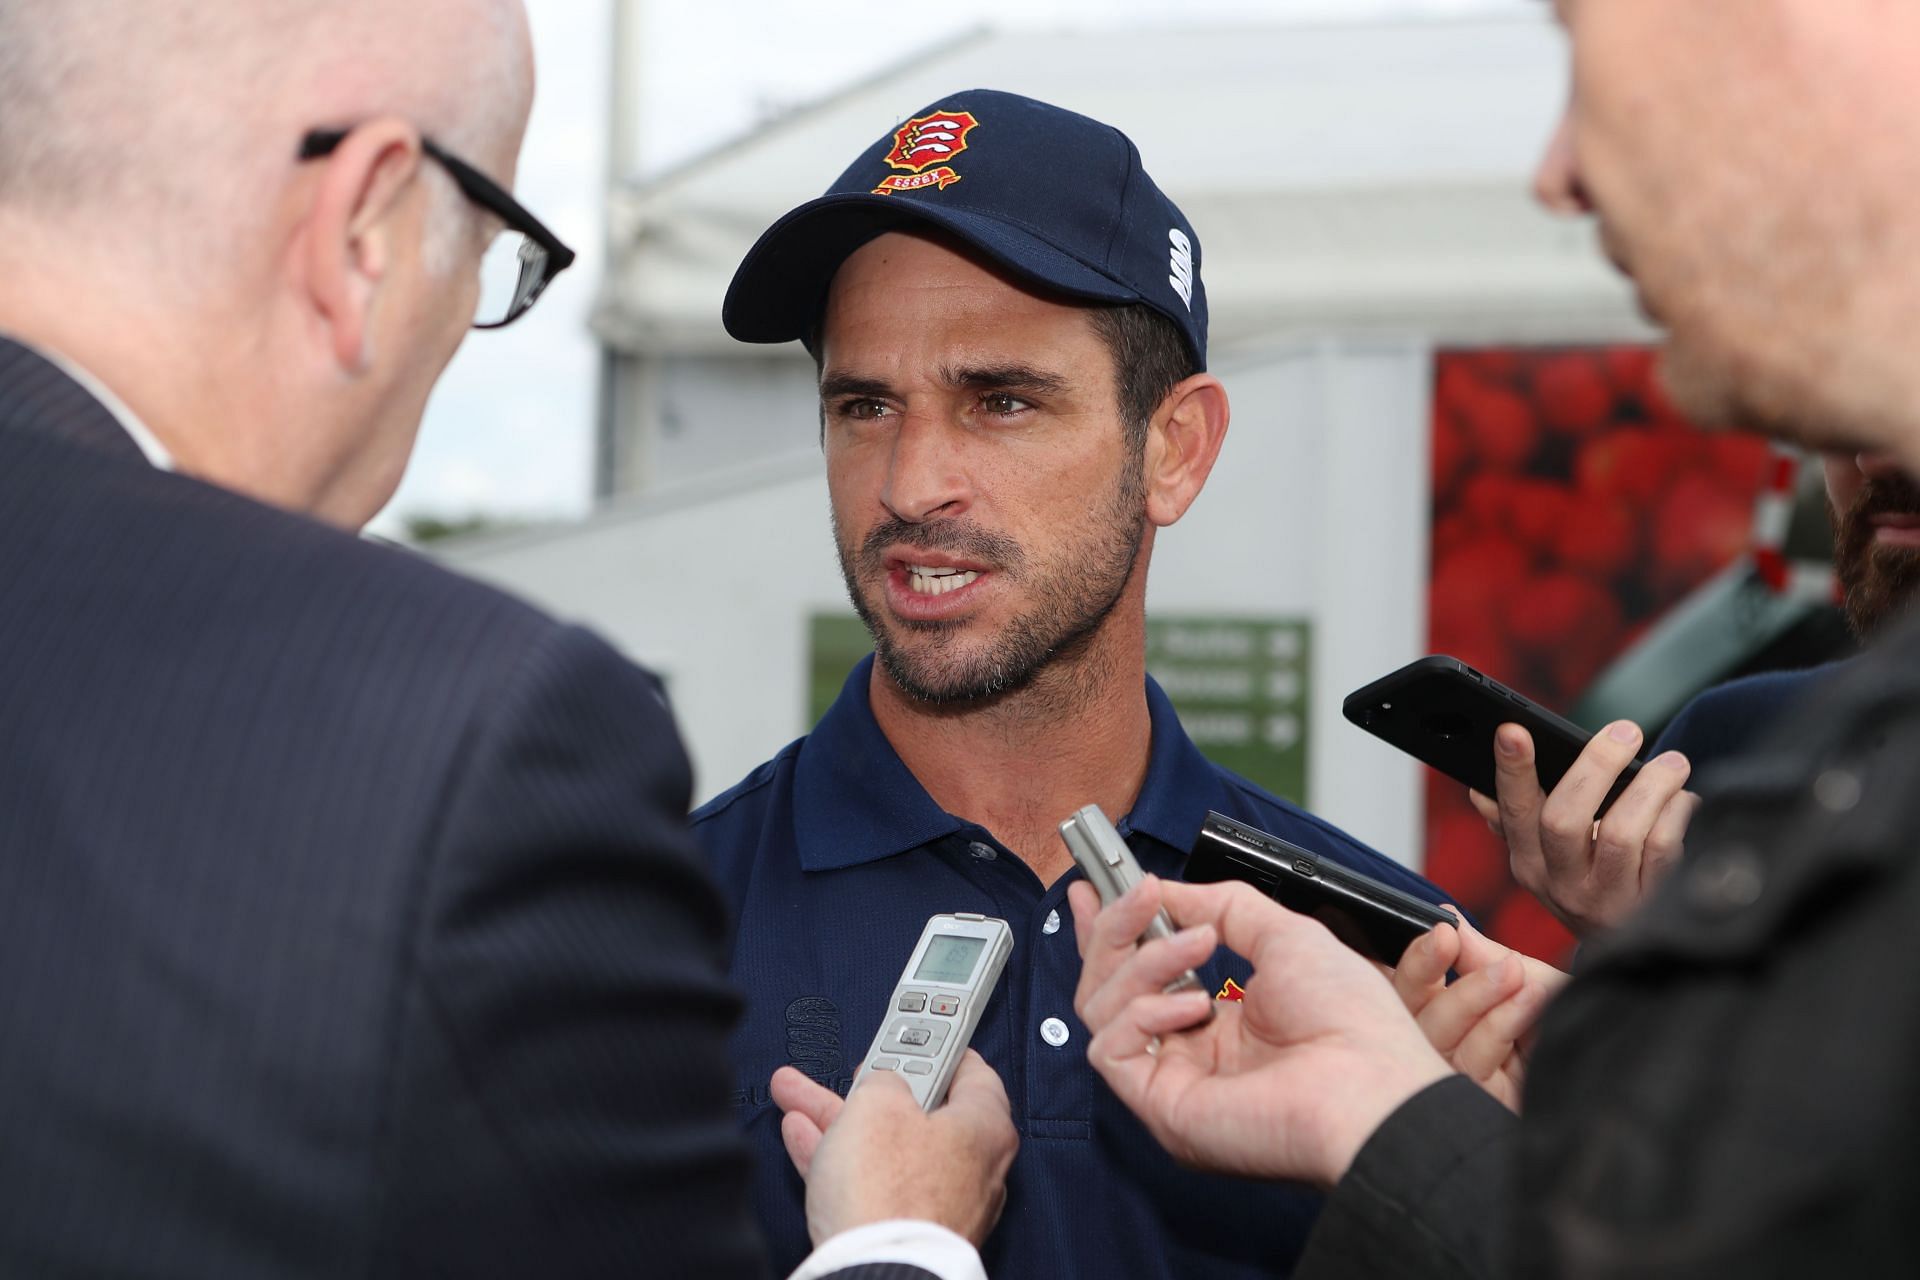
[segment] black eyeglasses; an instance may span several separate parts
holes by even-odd
[[[490,245],[481,263],[481,290],[473,328],[500,329],[526,313],[557,276],[574,262],[576,255],[505,190],[478,169],[423,137],[423,152],[443,166],[466,198],[501,219],[506,226]],[[298,155],[302,161],[322,158],[332,153],[349,135],[349,130],[313,130],[303,138]]]

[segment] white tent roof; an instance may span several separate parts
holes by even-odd
[[[1589,228],[1553,219],[1531,205],[1527,181],[1566,90],[1566,48],[1543,11],[1539,16],[1294,27],[975,33],[766,126],[650,184],[617,193],[609,215],[616,250],[594,323],[613,345],[656,352],[748,352],[725,337],[717,318],[728,279],[754,238],[781,213],[818,193],[867,144],[926,103],[963,88],[990,87],[1026,93],[1114,124],[1134,138],[1153,177],[1182,207],[1201,234],[1216,348],[1282,331],[1388,326],[1464,338],[1613,335],[1635,330],[1628,294],[1595,254]]]

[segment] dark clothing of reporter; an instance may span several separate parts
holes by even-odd
[[[1871,657],[1847,665],[1758,748],[1714,768],[1685,862],[1635,919],[1588,950],[1580,977],[1545,1015],[1521,1121],[1456,1077],[1413,1097],[1374,1134],[1332,1197],[1299,1274],[1310,1276],[1575,1276],[1868,1275],[1906,1272],[1920,1240],[1920,1100],[1913,1086],[1920,1064],[1920,952],[1909,939],[1919,909],[1920,626],[1907,626]]]

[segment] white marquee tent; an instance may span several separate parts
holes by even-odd
[[[696,762],[699,794],[711,795],[805,729],[809,618],[846,609],[829,539],[810,362],[798,348],[744,347],[727,339],[717,317],[728,278],[754,237],[784,210],[818,193],[867,143],[940,94],[978,85],[1027,93],[1114,123],[1135,139],[1149,170],[1199,230],[1212,317],[1212,364],[1234,398],[1234,427],[1213,479],[1189,518],[1159,540],[1149,610],[1173,615],[1303,619],[1314,636],[1307,698],[1309,803],[1390,854],[1418,862],[1419,801],[1416,768],[1339,719],[1342,694],[1423,651],[1428,501],[1427,439],[1432,351],[1444,345],[1644,338],[1628,292],[1599,259],[1589,227],[1550,218],[1531,204],[1528,178],[1566,90],[1565,47],[1544,16],[1300,27],[973,34],[764,127],[650,184],[616,191],[607,210],[614,253],[594,323],[608,353],[598,513],[579,526],[469,542],[448,551],[453,563],[598,627],[666,675]]]

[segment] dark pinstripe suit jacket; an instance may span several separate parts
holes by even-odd
[[[103,407],[36,354],[0,339],[0,1276],[748,1276],[764,1266],[746,1207],[746,1154],[727,1113],[725,1039],[738,1007],[722,976],[722,911],[683,829],[689,769],[656,685],[597,640],[431,565],[189,479],[154,471]]]

